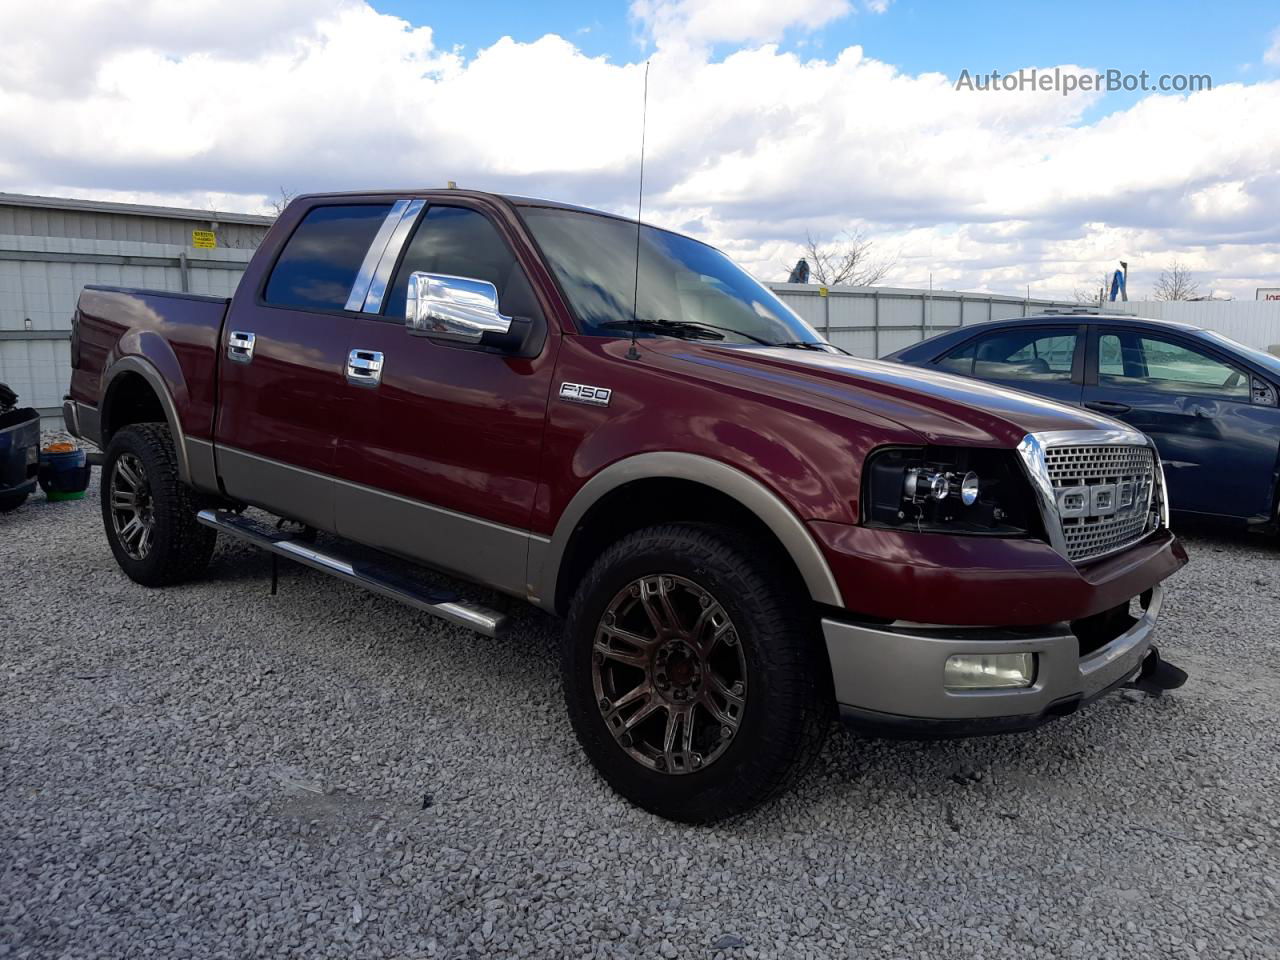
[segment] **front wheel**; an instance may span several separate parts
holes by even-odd
[[[725,528],[701,524],[675,524],[645,529],[624,538],[601,555],[576,591],[563,639],[562,660],[567,707],[576,733],[588,757],[613,788],[639,806],[670,819],[699,824],[724,819],[754,807],[788,786],[815,758],[828,730],[833,708],[829,671],[806,600],[758,544]]]
[[[105,531],[113,553],[120,567],[131,579],[143,585],[157,587],[178,583],[195,577],[206,568],[215,544],[216,532],[197,523],[198,504],[195,492],[179,480],[174,444],[169,428],[165,424],[141,423],[124,427],[113,435],[107,447],[101,473],[101,504]]]

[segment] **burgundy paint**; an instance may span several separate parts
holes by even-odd
[[[171,391],[184,433],[194,438],[210,439],[215,401],[215,345],[228,302],[209,298],[177,297],[168,294],[98,288],[83,291],[78,304],[77,333],[79,340],[79,362],[72,372],[70,391],[72,398],[95,407],[102,401],[102,374],[123,356],[134,356],[148,361],[160,374]]]
[[[403,322],[380,319],[343,320],[350,329],[350,348],[383,352],[382,385],[373,388],[341,382],[333,386],[341,400],[346,428],[337,434],[339,441],[336,473],[340,478],[521,529],[528,529],[537,484],[544,422],[560,333],[555,330],[539,357],[521,360],[409,335]]]
[[[1041,541],[959,536],[895,531],[814,521],[808,525],[818,539],[848,607],[864,615],[958,625],[1036,625],[1085,617],[1118,606],[1164,580],[1188,561],[1183,545],[1165,529],[1117,555],[1078,568]]]

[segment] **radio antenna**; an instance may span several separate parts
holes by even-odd
[[[647,101],[648,79],[650,62],[646,60],[644,78],[642,109],[642,125],[640,151],[639,189],[638,193],[634,282],[633,295],[633,311],[631,321],[631,343],[626,358],[634,360],[640,357],[637,346],[638,290],[640,263],[641,235],[641,222],[644,182],[645,141],[647,118]]]

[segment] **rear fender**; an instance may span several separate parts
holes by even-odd
[[[131,340],[138,346],[152,350],[151,357],[132,352],[128,355],[110,357],[106,373],[102,379],[102,390],[98,408],[103,429],[102,442],[104,447],[111,440],[105,428],[111,421],[111,405],[115,388],[119,386],[123,374],[135,374],[141,376],[157,397],[174,441],[179,477],[184,483],[193,484],[191,445],[188,440],[179,415],[180,404],[187,396],[185,381],[171,349],[158,335],[145,330],[140,334],[131,332],[123,336],[115,352],[129,345]]]

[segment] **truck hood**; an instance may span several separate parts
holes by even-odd
[[[1015,390],[967,378],[906,365],[796,349],[743,347],[678,340],[672,356],[695,364],[715,366],[759,383],[762,392],[799,392],[834,400],[896,423],[932,444],[1015,447],[1026,434],[1045,431],[1115,429],[1119,424],[1108,417]]]

